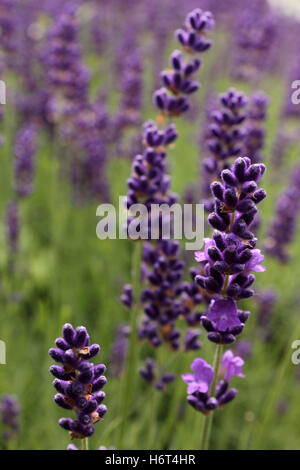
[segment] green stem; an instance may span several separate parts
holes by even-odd
[[[285,379],[288,372],[289,367],[291,367],[291,345],[294,339],[298,338],[300,334],[300,323],[298,320],[297,323],[293,325],[291,338],[287,343],[285,354],[283,356],[280,366],[277,370],[277,374],[275,380],[269,388],[269,392],[263,405],[264,415],[260,419],[257,426],[253,427],[253,431],[254,437],[252,434],[253,442],[252,449],[260,449],[261,444],[263,436],[264,436],[272,418],[273,413],[276,408],[276,403],[279,399],[282,388],[285,382]]]
[[[132,262],[132,282],[134,298],[134,302],[131,314],[131,330],[129,342],[129,348],[124,380],[124,385],[123,400],[121,414],[121,419],[119,443],[118,449],[123,449],[123,442],[131,404],[134,386],[134,381],[136,370],[137,352],[137,319],[139,308],[140,277],[142,250],[142,242],[137,240],[134,244],[134,248]]]
[[[201,440],[201,450],[207,450],[209,446],[210,437],[211,433],[213,417],[213,411],[208,416],[204,416]],[[218,344],[216,347],[213,366],[214,374],[214,378],[212,383],[210,387],[210,396],[214,397],[216,389],[218,374],[221,358],[223,347],[222,345]]]
[[[81,440],[81,450],[88,450],[88,438],[85,438]]]

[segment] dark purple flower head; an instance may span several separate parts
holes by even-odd
[[[13,439],[16,435],[19,429],[19,420],[20,408],[17,401],[15,397],[6,395],[2,397],[0,405],[0,409],[1,421],[5,425],[6,429],[3,435],[4,440],[9,440]]]
[[[55,378],[53,385],[58,393],[55,395],[54,400],[58,405],[65,409],[74,411],[76,415],[76,419],[62,418],[59,421],[60,426],[69,432],[72,439],[82,439],[91,436],[94,432],[94,424],[101,420],[107,411],[106,406],[102,404],[106,394],[101,390],[106,383],[106,379],[104,375],[106,368],[103,364],[95,365],[89,361],[99,353],[100,349],[99,345],[95,344],[90,345],[90,340],[86,328],[81,326],[74,329],[71,324],[65,324],[62,331],[63,336],[55,341],[56,347],[49,350],[49,356],[57,362],[62,364],[62,366],[51,366],[50,371]]]
[[[213,16],[210,12],[203,12],[200,8],[196,8],[190,13],[188,15],[186,19],[186,26],[187,30],[180,29],[176,31],[176,37],[186,52],[203,52],[210,48],[212,42],[207,39],[207,32],[213,29],[215,24]]]
[[[192,80],[192,76],[198,71],[201,65],[201,61],[198,58],[185,61],[181,52],[175,49],[170,58],[171,69],[166,70],[161,73],[161,79],[163,87],[155,92],[153,100],[161,115],[176,117],[181,115],[187,111],[190,107],[188,99],[188,96],[196,92],[199,87],[199,83]],[[214,20],[211,12],[204,12],[199,9],[195,9],[187,16],[186,23],[186,30],[180,29],[176,31],[176,38],[186,54],[198,53],[202,53],[209,49],[211,45],[211,41],[207,37],[207,33],[214,27]]]
[[[235,301],[229,298],[212,300],[208,314],[201,317],[202,324],[208,333],[207,337],[211,341],[218,344],[230,344],[234,342],[237,335],[241,334],[250,313],[238,310]]]
[[[256,247],[257,240],[250,230],[254,218],[257,213],[256,205],[265,198],[267,193],[262,189],[258,189],[258,184],[265,171],[265,166],[261,164],[251,164],[251,160],[247,157],[236,159],[233,166],[221,172],[222,183],[217,181],[212,184],[211,188],[215,201],[214,210],[208,217],[209,224],[215,229],[211,239],[205,239],[205,250],[201,252],[196,252],[195,257],[200,264],[200,273],[195,275],[194,279],[202,294],[213,298],[208,314],[201,317],[202,324],[208,333],[208,340],[220,344],[230,344],[235,341],[235,337],[242,332],[249,313],[237,310],[236,301],[251,297],[255,292],[250,288],[255,281],[255,277],[252,272],[263,272],[265,269],[261,264],[265,258]]]
[[[207,199],[211,197],[210,188],[210,183],[220,178],[221,171],[228,167],[228,160],[241,154],[245,137],[244,122],[247,116],[246,107],[248,100],[245,95],[232,88],[225,93],[219,96],[219,108],[210,111],[209,122],[205,135],[205,144],[207,155],[202,164],[203,170],[203,197]]]
[[[132,286],[127,284],[125,285],[124,285],[122,294],[120,298],[122,304],[128,308],[130,309],[132,308],[133,300],[133,295]]]
[[[148,340],[153,347],[159,346],[164,342],[168,344],[172,349],[177,350],[179,347],[180,332],[175,329],[175,323],[178,318],[183,312],[181,303],[179,299],[182,289],[181,281],[184,267],[184,263],[178,259],[179,245],[177,241],[161,240],[154,248],[150,244],[144,245],[143,256],[143,260],[146,266],[146,276],[148,285],[143,291],[141,295],[141,300],[144,309],[145,317],[139,331],[139,337]]]

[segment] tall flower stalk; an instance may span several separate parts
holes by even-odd
[[[214,27],[214,20],[212,14],[195,8],[186,18],[185,29],[176,30],[176,37],[183,51],[175,50],[170,57],[171,69],[161,72],[162,87],[154,93],[153,100],[158,112],[156,123],[149,121],[144,124],[143,142],[145,146],[144,153],[135,157],[132,167],[132,174],[127,183],[129,188],[127,201],[128,219],[129,225],[132,218],[132,211],[135,204],[142,203],[149,209],[152,204],[166,204],[171,205],[176,201],[176,197],[169,193],[170,180],[166,173],[166,149],[177,139],[177,133],[174,125],[165,125],[166,119],[172,119],[180,116],[190,108],[188,97],[199,89],[199,83],[192,80],[193,75],[198,71],[202,62],[197,58],[192,57],[192,54],[203,53],[211,47],[211,42],[207,37],[207,33]],[[135,241],[135,248],[133,258],[132,279],[134,286],[134,301],[131,311],[131,332],[129,344],[129,351],[125,378],[119,448],[122,449],[134,386],[133,378],[136,368],[137,319],[140,299],[140,288],[139,284],[142,256],[142,244],[140,239]],[[165,245],[169,245],[163,251],[159,234],[156,248],[159,252],[164,251],[167,258],[163,264],[167,265],[171,254],[173,241],[166,241]],[[174,345],[177,341],[176,332],[174,337],[170,337],[168,328],[168,338]],[[152,299],[146,298],[150,303],[147,309],[148,313],[153,310]],[[158,315],[154,320],[160,319]],[[147,226],[150,227],[150,219]],[[174,318],[170,321],[174,323]]]
[[[207,332],[207,339],[216,344],[214,364],[213,369],[201,359],[196,359],[192,365],[195,375],[189,374],[182,376],[183,380],[188,383],[188,403],[206,416],[203,426],[201,449],[208,449],[211,431],[213,411],[224,406],[235,398],[236,390],[228,390],[229,380],[232,376],[230,370],[240,364],[242,359],[228,351],[221,357],[223,346],[234,343],[237,336],[241,334],[250,313],[238,309],[237,302],[252,296],[254,292],[251,287],[256,279],[252,272],[262,272],[266,269],[260,264],[265,258],[256,247],[257,239],[251,229],[251,225],[258,211],[256,206],[267,196],[263,189],[258,189],[258,184],[265,171],[265,166],[261,164],[251,164],[249,157],[236,159],[233,166],[221,171],[221,181],[216,181],[211,184],[211,190],[214,197],[214,209],[208,217],[208,221],[214,230],[212,238],[205,238],[205,250],[201,252],[196,252],[195,257],[200,264],[200,273],[194,277],[202,293],[210,298],[208,312],[201,317],[202,326]],[[226,370],[224,379],[218,382],[221,361]]]

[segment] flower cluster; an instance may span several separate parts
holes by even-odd
[[[248,114],[247,118],[246,133],[244,143],[243,155],[249,157],[252,163],[256,163],[262,161],[261,150],[263,149],[265,141],[265,132],[264,123],[266,119],[267,115],[267,110],[269,102],[268,97],[264,93],[258,92],[252,95],[250,100]]]
[[[165,341],[172,349],[177,350],[180,346],[180,331],[175,328],[175,323],[177,319],[182,312],[182,307],[179,297],[182,291],[181,280],[185,263],[178,259],[179,245],[177,241],[161,240],[154,248],[150,244],[144,245],[143,256],[143,260],[147,267],[146,276],[149,286],[142,291],[141,300],[144,309],[145,317],[139,331],[139,335],[140,339],[147,339],[153,347],[158,347]]]
[[[152,203],[160,204],[165,203],[171,205],[176,201],[176,197],[169,194],[170,180],[166,173],[166,155],[165,148],[175,142],[177,135],[176,131],[173,125],[168,126],[165,130],[160,131],[152,121],[144,123],[144,136],[143,141],[146,147],[145,152],[141,155],[137,155],[134,160],[132,166],[132,175],[127,181],[128,188],[127,201],[127,207],[129,211],[132,205],[139,203],[143,203],[149,210]]]
[[[245,95],[231,88],[224,94],[220,95],[220,109],[211,112],[210,117],[211,124],[208,126],[206,138],[206,148],[209,154],[203,161],[203,178],[206,185],[203,189],[203,196],[209,198],[210,196],[210,183],[219,177],[222,170],[227,167],[229,158],[236,156],[241,153],[243,146],[243,141],[245,137],[245,132],[243,124],[247,116],[246,107],[248,100]]]
[[[293,241],[297,227],[298,218],[300,209],[300,166],[297,166],[293,172],[290,181],[289,187],[279,198],[276,205],[275,215],[268,231],[264,247],[267,254],[276,258],[283,263],[287,263],[290,259],[287,248]]]
[[[234,399],[238,391],[235,389],[229,389],[231,379],[235,376],[243,378],[242,368],[244,364],[243,359],[233,354],[229,349],[222,357],[220,371],[222,378],[217,382],[214,396],[211,396],[210,390],[210,386],[214,379],[214,372],[211,366],[202,359],[198,358],[193,361],[191,368],[194,374],[191,373],[182,375],[182,380],[188,385],[187,390],[187,402],[195,409],[206,415],[210,414],[210,412],[223,407]]]
[[[201,274],[195,275],[195,280],[201,289],[212,298],[208,314],[201,317],[202,325],[208,332],[208,339],[214,342],[222,344],[230,344],[235,340],[235,336],[241,333],[249,314],[238,310],[235,301],[251,297],[255,292],[250,288],[256,279],[251,271],[260,272],[266,270],[261,264],[264,258],[259,249],[255,248],[257,240],[250,228],[257,211],[257,204],[266,197],[265,191],[257,186],[265,170],[265,166],[261,164],[252,164],[248,157],[237,159],[231,169],[223,170],[221,174],[222,182],[215,182],[210,186],[215,199],[214,211],[208,216],[209,223],[215,229],[211,239],[205,239],[205,252],[196,252],[195,257],[201,266]]]
[[[69,432],[72,439],[81,439],[92,436],[94,432],[94,424],[101,420],[104,416],[107,410],[106,406],[102,404],[106,394],[101,390],[106,383],[106,379],[104,375],[106,368],[103,364],[95,365],[89,361],[99,353],[100,349],[98,344],[90,344],[89,336],[85,327],[80,326],[74,329],[71,324],[65,324],[62,331],[63,337],[55,339],[56,348],[49,349],[49,354],[53,360],[63,365],[61,366],[52,365],[50,371],[55,378],[53,385],[58,392],[54,398],[55,402],[64,409],[73,410],[76,414],[76,419],[62,418],[59,421],[60,426]]]
[[[201,65],[201,61],[196,58],[191,60],[186,63],[181,52],[175,49],[170,58],[170,66],[173,69],[161,72],[161,79],[164,86],[155,92],[154,97],[154,103],[162,115],[171,116],[179,116],[188,110],[190,106],[188,101],[187,96],[197,91],[199,87],[199,83],[192,80],[191,78],[199,69]],[[211,12],[204,12],[200,9],[195,9],[187,16],[186,23],[186,29],[180,29],[176,31],[176,37],[186,54],[196,53],[202,53],[209,49],[212,43],[207,38],[207,34],[214,26],[214,20]]]
[[[15,397],[9,396],[3,396],[1,401],[0,408],[1,418],[2,422],[8,429],[4,432],[3,437],[5,440],[9,440],[13,439],[16,435],[19,429],[19,420],[20,408]]]

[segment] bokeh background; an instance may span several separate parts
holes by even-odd
[[[193,8],[210,9],[216,17],[212,48],[205,56],[200,74],[201,88],[189,113],[176,124],[180,137],[169,154],[169,170],[172,180],[172,190],[180,195],[180,200],[197,199],[202,185],[201,162],[205,155],[205,129],[211,104],[219,94],[233,87],[249,96],[261,89],[269,98],[267,117],[264,122],[265,141],[261,156],[268,169],[263,184],[269,195],[261,207],[260,225],[257,230],[260,248],[270,244],[270,227],[276,216],[276,204],[291,185],[291,178],[300,162],[299,134],[300,128],[300,105],[291,104],[291,83],[300,78],[298,2],[279,1],[215,0],[127,0],[64,1],[60,0],[0,0],[0,73],[7,86],[7,103],[1,106],[0,237],[0,339],[6,342],[7,365],[0,365],[0,394],[16,395],[21,409],[19,434],[8,446],[14,449],[65,449],[69,442],[68,435],[56,423],[65,413],[54,404],[49,352],[64,322],[87,326],[93,341],[101,344],[100,361],[107,365],[106,403],[108,412],[91,439],[91,448],[117,446],[119,428],[123,362],[112,353],[117,330],[129,322],[129,314],[119,301],[124,283],[130,282],[132,243],[127,240],[99,240],[96,236],[96,208],[99,203],[109,201],[118,204],[118,196],[126,194],[132,159],[141,149],[141,126],[144,120],[155,117],[151,95],[159,83],[159,72],[167,66],[168,54],[176,47],[173,31],[181,26],[187,13]],[[244,347],[246,379],[235,381],[239,392],[234,402],[216,414],[211,449],[300,449],[300,369],[291,362],[292,342],[300,337],[300,235],[299,231],[300,201],[294,200],[293,229],[286,225],[286,240],[281,241],[287,258],[279,260],[272,251],[265,259],[266,273],[257,275],[256,296],[243,304],[253,314],[235,348]],[[180,378],[197,355],[212,361],[213,350],[202,332],[203,349],[196,353],[162,352],[162,360],[177,377],[164,394],[148,387],[136,373],[135,404],[126,433],[125,444],[127,449],[198,449],[202,416],[186,405],[186,387]],[[77,116],[74,133],[60,108],[67,105],[53,76],[55,65],[53,54],[62,18],[70,4],[77,7],[75,43],[81,46],[80,56],[70,57],[70,62],[77,61],[73,79],[87,92],[84,109]],[[33,167],[33,183],[23,194],[18,193],[18,164]],[[139,346],[139,368],[153,352],[142,342]],[[190,267],[195,266],[192,255],[181,250],[187,263],[186,278]],[[2,449],[9,444],[1,440]]]

